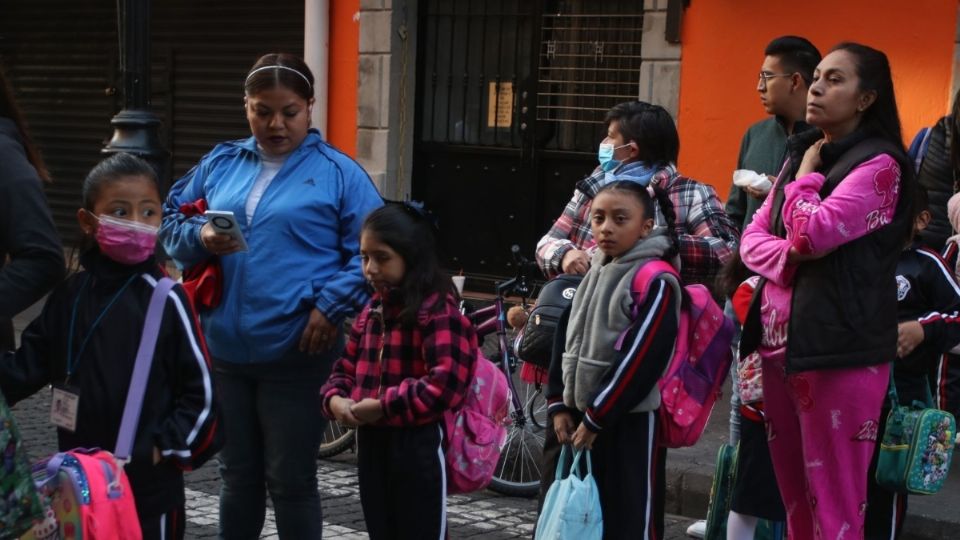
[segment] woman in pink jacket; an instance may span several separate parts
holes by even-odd
[[[767,432],[773,463],[787,515],[789,538],[862,538],[866,503],[867,473],[878,429],[879,414],[889,379],[889,366],[897,355],[895,264],[912,225],[915,182],[903,146],[889,64],[883,52],[856,43],[841,43],[819,63],[808,94],[806,121],[817,128],[789,140],[789,159],[780,174],[773,195],[767,199],[742,236],[741,254],[747,266],[762,277],[755,294],[741,344],[742,357],[758,349],[761,355]]]

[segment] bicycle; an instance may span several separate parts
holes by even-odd
[[[511,496],[534,496],[539,492],[545,427],[547,423],[547,409],[541,382],[537,380],[530,382],[521,379],[520,367],[522,362],[517,356],[512,342],[507,335],[506,310],[506,296],[519,296],[523,305],[531,295],[531,274],[540,272],[535,265],[527,261],[519,252],[519,247],[514,245],[511,249],[518,273],[513,279],[495,284],[496,293],[493,304],[468,314],[468,318],[474,323],[479,339],[496,332],[497,340],[494,344],[498,349],[491,358],[507,376],[511,394],[511,408],[506,441],[489,487],[492,491]]]
[[[495,283],[496,294],[492,305],[467,313],[467,303],[461,300],[460,309],[474,324],[479,340],[495,333],[498,340],[484,346],[490,351],[489,356],[507,376],[511,394],[511,409],[508,419],[508,433],[505,444],[489,487],[492,491],[511,496],[534,496],[539,492],[544,433],[547,423],[547,408],[540,381],[527,382],[521,378],[521,362],[508,335],[506,319],[506,296],[519,296],[523,305],[530,298],[532,289],[530,276],[540,271],[520,254],[518,245],[510,247],[518,270],[516,276],[508,281]],[[327,458],[355,447],[355,430],[331,420],[326,428],[318,457]]]

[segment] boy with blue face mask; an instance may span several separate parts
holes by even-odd
[[[644,186],[658,186],[667,193],[676,211],[675,231],[677,235],[682,278],[685,283],[702,283],[712,287],[718,272],[738,249],[739,235],[736,227],[727,216],[713,187],[679,175],[675,166],[679,150],[679,137],[673,119],[663,107],[639,101],[631,101],[614,106],[606,116],[607,132],[598,149],[598,165],[592,174],[577,184],[572,198],[554,224],[538,243],[536,257],[538,264],[544,273],[551,278],[562,273],[585,274],[596,247],[590,226],[590,215],[593,199],[603,186],[615,181],[632,181]],[[560,446],[553,431],[546,429],[541,488],[541,497],[552,482],[555,462]],[[546,398],[557,397],[557,387],[551,372]],[[666,224],[658,210],[654,219],[658,227]]]

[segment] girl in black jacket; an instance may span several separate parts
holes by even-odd
[[[161,220],[161,204],[156,177],[150,165],[128,154],[117,154],[96,165],[83,184],[83,207],[78,212],[78,222],[91,246],[79,257],[83,270],[72,275],[51,293],[40,316],[22,333],[20,350],[6,354],[0,366],[0,389],[13,404],[52,384],[57,395],[76,396],[76,411],[57,420],[59,450],[96,447],[114,449],[150,297],[158,279],[165,275],[153,256],[157,228]],[[218,450],[217,413],[207,353],[191,307],[181,287],[176,285],[167,298],[130,462],[126,466],[144,538],[183,538],[185,520],[183,471],[201,465]]]

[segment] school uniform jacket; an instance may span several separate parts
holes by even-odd
[[[960,343],[960,287],[938,254],[918,242],[903,252],[897,265],[898,322],[918,320],[923,328],[924,340],[908,357],[897,360],[894,367],[896,385],[901,402],[907,403],[924,398],[923,378],[932,373],[936,373],[943,354]],[[933,387],[931,391],[935,396],[943,394],[946,389]]]
[[[335,363],[331,376],[321,389],[324,415],[333,419],[329,401],[335,396],[346,397],[358,402],[366,398],[379,399],[385,415],[377,424],[396,427],[422,425],[441,420],[444,412],[457,407],[462,403],[473,375],[478,349],[475,328],[459,310],[453,296],[447,296],[442,306],[435,310],[438,296],[427,297],[419,311],[416,325],[406,329],[397,317],[402,308],[399,291],[393,290],[384,298],[377,292],[354,323],[342,358]]]
[[[584,424],[596,433],[616,423],[625,413],[655,410],[659,407],[660,397],[657,385],[673,353],[677,337],[680,304],[679,287],[674,278],[663,276],[655,278],[644,298],[632,291],[630,286],[638,261],[628,255],[638,253],[635,248],[620,261],[628,267],[616,272],[616,259],[603,264],[597,258],[580,287],[570,310],[558,331],[566,334],[566,343],[561,356],[556,349],[551,362],[547,392],[548,410],[551,416],[560,411],[579,410],[584,413]],[[596,281],[596,286],[590,288],[591,273]],[[591,317],[582,310],[592,311],[598,317]],[[589,307],[577,306],[586,302],[594,305]],[[555,339],[555,350],[560,343]]]
[[[50,384],[71,386],[80,395],[76,433],[58,429],[58,447],[63,451],[81,447],[114,450],[147,309],[156,281],[164,275],[153,257],[136,266],[121,265],[102,255],[94,248],[80,258],[85,270],[70,276],[51,293],[40,316],[23,331],[20,349],[6,354],[0,364],[0,388],[12,404],[28,397]],[[130,462],[126,467],[140,516],[158,515],[183,502],[183,471],[199,467],[222,446],[217,427],[218,413],[205,345],[183,288],[176,285],[167,298]],[[73,309],[77,309],[72,342],[73,372],[67,381],[68,346]],[[159,449],[164,459],[155,467],[152,462],[154,446]],[[91,325],[103,313],[101,321],[90,334]],[[82,352],[80,344],[90,336]],[[103,310],[116,297],[110,308]]]

